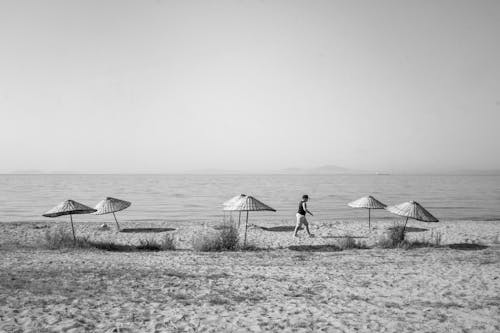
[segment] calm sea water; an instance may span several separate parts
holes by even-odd
[[[277,213],[267,212],[250,213],[252,222],[289,223],[293,220],[301,195],[305,193],[310,195],[309,209],[315,213],[314,221],[350,220],[366,218],[367,211],[348,207],[347,203],[362,196],[370,194],[386,204],[395,204],[415,199],[441,220],[500,220],[500,176],[366,175],[0,175],[0,222],[19,221],[50,221],[40,215],[65,199],[71,199],[92,206],[108,195],[133,202],[127,210],[117,213],[121,221],[164,221],[170,223],[181,223],[187,221],[223,221],[222,202],[241,193],[252,195],[276,209]],[[110,216],[79,215],[74,220],[81,221],[110,221]],[[376,211],[371,215],[377,219],[395,218],[387,211]]]

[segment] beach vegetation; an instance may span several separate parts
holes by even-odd
[[[78,242],[76,247],[81,248],[92,248],[105,251],[122,252],[128,252],[135,251],[137,248],[132,245],[122,244],[116,243],[109,241],[93,241],[86,239]],[[78,237],[77,240],[78,241]]]
[[[361,241],[356,239],[350,236],[346,236],[339,239],[338,238],[337,245],[341,250],[354,249],[367,249],[369,248],[366,243],[365,241]]]
[[[239,249],[239,234],[238,230],[234,224],[231,224],[227,227],[218,229],[216,232],[197,234],[193,236],[192,241],[192,246],[195,251],[205,252],[224,251],[234,251]]]
[[[52,230],[47,230],[44,235],[44,247],[52,250],[72,248],[85,249],[95,249],[107,251],[121,252],[144,251],[157,251],[176,250],[174,238],[170,234],[166,234],[164,238],[159,241],[155,239],[142,239],[139,241],[139,245],[133,245],[116,243],[112,241],[94,241],[85,236],[79,236],[74,240],[73,235],[63,227]]]
[[[140,239],[137,248],[138,250],[147,251],[160,251],[175,250],[176,248],[174,237],[170,234],[166,234],[160,241],[154,238],[144,239]]]
[[[442,235],[440,232],[437,232],[431,231],[429,238],[423,237],[422,239],[412,240],[406,240],[402,241],[399,245],[399,247],[406,249],[420,248],[427,247],[441,247]]]
[[[48,230],[44,233],[44,237],[45,245],[48,249],[59,249],[73,247],[88,247],[87,245],[88,239],[84,237],[80,237],[74,240],[73,235],[69,231],[62,227],[59,227],[53,230]]]
[[[396,248],[400,247],[400,244],[405,240],[406,232],[404,227],[400,225],[389,229],[384,235],[383,234],[379,240],[378,239],[377,246],[378,246],[382,248]]]
[[[144,239],[140,239],[139,241],[139,245],[137,247],[138,250],[147,251],[160,251],[161,249],[161,244],[156,239],[152,238],[148,238]]]
[[[406,230],[404,230],[403,226],[397,226],[392,228],[383,236],[379,240],[377,244],[379,247],[386,248],[395,248],[410,249],[428,247],[440,247],[442,240],[442,234],[438,232],[431,231],[430,236],[419,239],[410,240],[406,239]]]
[[[175,239],[173,235],[167,232],[161,240],[161,250],[165,251],[169,251],[176,250],[177,248]]]

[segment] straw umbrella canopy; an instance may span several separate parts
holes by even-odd
[[[240,213],[246,211],[245,233],[244,242],[244,247],[246,244],[248,224],[249,211],[271,211],[276,212],[276,210],[265,204],[253,197],[242,194],[241,195],[233,198],[229,200],[224,203],[224,211],[239,211]]]
[[[247,195],[243,194],[240,194],[228,200],[223,203],[224,211],[226,211],[225,207],[231,207],[244,197]],[[239,211],[238,225],[238,229],[240,227],[241,213],[241,211]]]
[[[66,215],[70,216],[71,225],[75,244],[76,243],[76,239],[74,227],[73,222],[72,215],[77,214],[89,214],[94,212],[97,210],[92,208],[78,202],[71,200],[66,200],[55,207],[46,212],[42,216],[51,218]]]
[[[371,227],[371,209],[383,209],[387,206],[371,196],[366,196],[351,202],[347,205],[353,208],[361,208],[368,209],[368,214],[369,230]]]
[[[130,202],[123,200],[110,197],[106,197],[106,198],[99,202],[95,207],[96,211],[94,214],[98,215],[102,215],[112,213],[114,217],[118,230],[120,230],[120,227],[116,217],[115,212],[123,210],[127,208],[132,204]]]
[[[409,218],[424,222],[439,222],[439,220],[435,217],[417,202],[415,201],[410,201],[403,203],[397,205],[385,207],[387,208],[385,209],[392,213],[406,218],[406,220],[403,229],[403,233]]]

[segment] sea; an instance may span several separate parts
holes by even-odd
[[[154,221],[169,224],[220,222],[228,219],[231,214],[223,211],[223,202],[239,194],[251,195],[277,210],[276,212],[250,212],[250,223],[265,222],[271,224],[293,224],[298,203],[304,193],[310,196],[309,209],[315,214],[311,221],[330,221],[367,219],[367,210],[350,208],[346,203],[370,194],[388,206],[412,200],[417,201],[441,221],[461,220],[476,221],[500,221],[500,175],[375,175],[371,174],[349,175],[295,175],[273,174],[242,175],[238,174],[220,175],[135,175],[33,174],[0,175],[0,222],[49,222],[54,219],[42,217],[43,213],[66,199],[71,199],[93,207],[101,200],[109,196],[133,202],[129,208],[116,214],[119,220],[149,223]],[[75,221],[113,222],[110,216],[80,215],[75,217]],[[372,211],[372,220],[399,219],[387,211]]]

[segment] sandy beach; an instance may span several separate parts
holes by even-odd
[[[349,235],[365,242],[370,247],[393,222],[375,222],[376,229],[369,232],[365,221],[353,222],[336,221],[319,223],[311,226],[316,238],[308,238],[303,231],[300,238],[293,240],[289,226],[251,225],[248,241],[264,250],[241,252],[200,253],[191,250],[191,239],[194,233],[210,232],[214,225],[189,225],[147,224],[152,228],[170,227],[181,249],[174,251],[150,252],[112,252],[80,249],[48,250],[43,248],[43,232],[60,227],[69,228],[69,223],[61,219],[56,222],[38,223],[2,223],[0,237],[1,262],[0,267],[0,332],[311,332],[497,332],[500,328],[500,225],[496,222],[444,222],[433,224],[413,223],[409,238],[425,238],[436,232],[442,233],[442,243],[452,247],[410,249],[371,249],[335,251],[327,244],[334,244],[340,236]],[[76,223],[77,234],[100,240],[111,240],[129,245],[144,238],[159,237],[166,233],[117,233],[109,223],[111,230],[101,231],[97,223]],[[124,228],[138,228],[146,225],[122,222]]]

